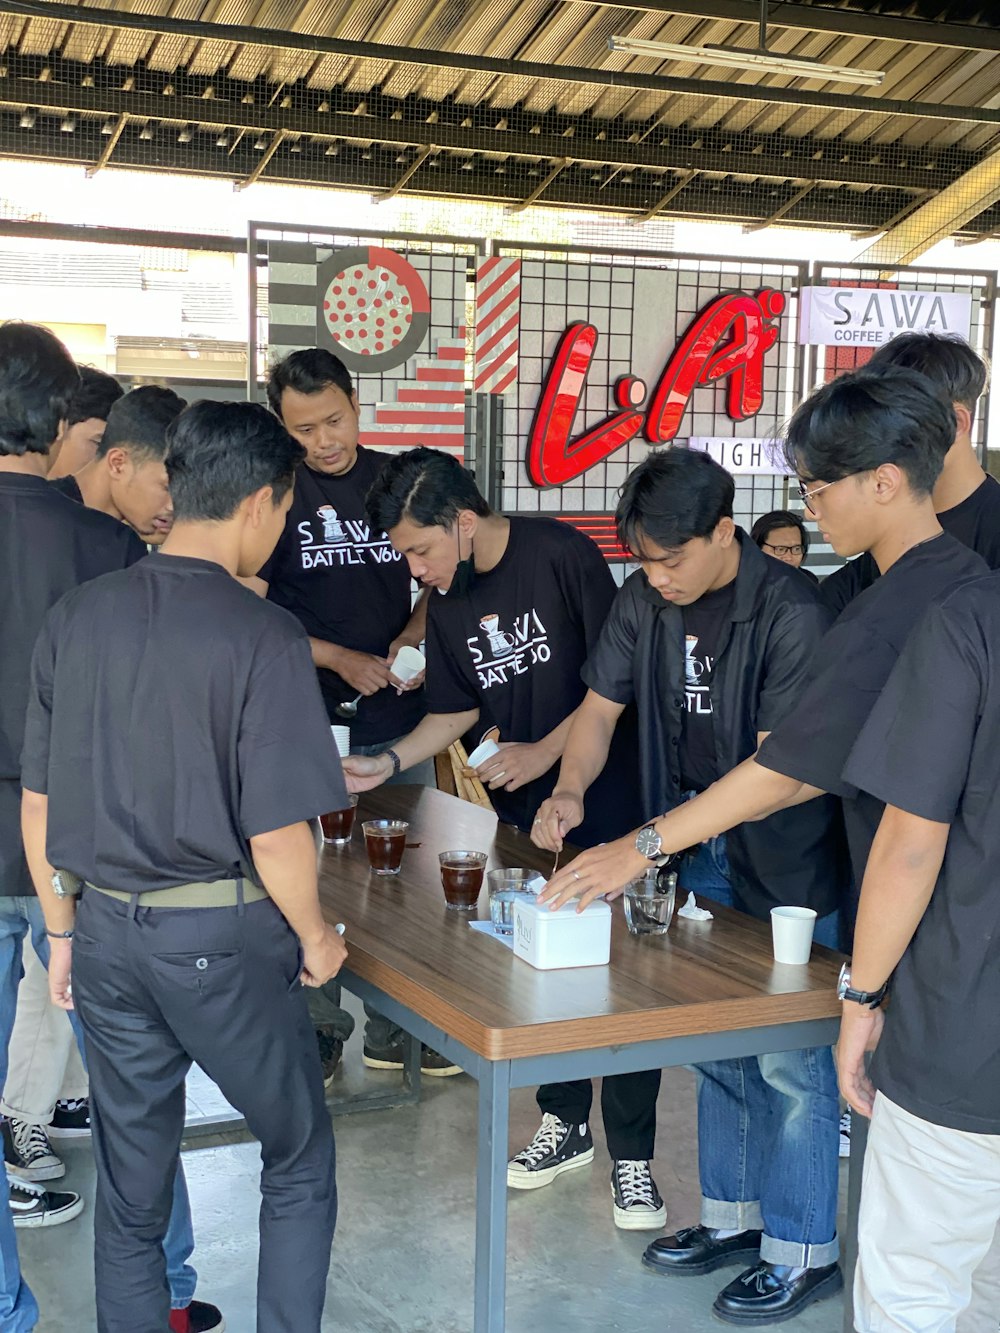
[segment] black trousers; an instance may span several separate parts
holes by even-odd
[[[609,1154],[613,1160],[650,1160],[654,1157],[657,1100],[661,1079],[661,1069],[604,1077],[602,1084],[602,1111]],[[536,1100],[541,1111],[552,1113],[566,1124],[581,1124],[589,1120],[593,1099],[593,1086],[591,1080],[575,1080],[541,1086],[537,1091]]]
[[[299,979],[300,959],[297,938],[269,899],[233,908],[180,909],[138,908],[94,891],[85,891],[78,913],[73,948],[73,991],[84,1030],[90,1078],[93,1138],[97,1169],[95,1265],[98,1333],[162,1333],[168,1326],[170,1304],[162,1249],[185,1114],[185,1077],[194,1061],[213,1079],[260,1142],[262,1159],[257,1326],[263,1333],[319,1333],[337,1210],[334,1143],[313,1030]]]

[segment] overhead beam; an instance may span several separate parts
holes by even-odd
[[[128,114],[123,112],[119,116],[117,121],[97,161],[91,166],[86,169],[85,174],[87,178],[92,178],[102,170],[110,160],[128,122]]]
[[[817,107],[837,111],[855,111],[962,122],[1000,124],[1000,108],[969,107],[950,103],[929,103],[831,92],[818,92],[761,84],[755,85],[590,68],[352,40],[244,25],[216,23],[68,4],[57,0],[3,0],[2,12],[118,30],[124,29],[243,45],[302,51],[312,56],[333,55],[398,64],[421,66],[435,71],[444,68],[529,79],[591,85],[759,103]]]
[[[383,194],[379,196],[377,202],[387,202],[400,193],[409,181],[416,173],[433,151],[436,145],[425,145],[417,154],[395,183]]]
[[[807,183],[799,189],[783,204],[769,216],[760,222],[743,227],[744,233],[749,234],[767,229],[779,222],[816,188],[816,181]]]
[[[308,113],[270,103],[265,106],[240,100],[204,99],[59,82],[0,76],[0,106],[43,108],[104,116],[127,116],[173,124],[211,124],[265,134],[373,141],[417,147],[440,147],[473,153],[492,152],[536,159],[555,159],[570,155],[572,160],[594,164],[660,170],[693,171],[884,186],[903,189],[944,188],[952,178],[944,172],[841,160],[843,145],[831,141],[829,157],[816,157],[823,144],[814,140],[782,138],[780,160],[752,151],[729,151],[723,146],[693,148],[655,142],[652,137],[636,143],[592,137],[583,122],[580,133],[569,137],[477,128],[423,120],[408,121],[339,112]],[[710,132],[684,131],[698,141],[711,140]],[[801,154],[787,151],[801,142]]]
[[[1000,200],[1000,151],[999,149],[913,212],[858,256],[856,262],[884,265],[892,269],[912,264],[937,243],[951,236]]]
[[[913,44],[1000,52],[1000,28],[862,13],[838,7],[784,3],[778,1],[767,12],[767,27],[804,30],[903,42]],[[675,15],[758,24],[760,12],[759,0],[575,0],[575,2],[607,8],[662,14],[666,17]]]
[[[554,164],[544,178],[530,194],[511,208],[510,213],[516,214],[524,211],[538,200],[563,171],[569,163],[569,159],[563,159]]]
[[[276,132],[267,148],[263,151],[260,159],[251,172],[242,180],[235,182],[234,191],[240,192],[252,186],[261,176],[287,136],[287,130],[281,129]],[[230,150],[230,156],[235,150],[236,144]]]

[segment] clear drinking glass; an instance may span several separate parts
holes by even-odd
[[[358,799],[358,795],[349,795],[349,805],[344,809],[328,813],[320,817],[324,841],[337,846],[343,846],[351,841]]]
[[[513,923],[514,905],[519,898],[535,897],[535,890],[527,886],[538,878],[538,872],[530,869],[516,868],[490,871],[487,876],[491,919],[494,929],[498,934],[509,935],[513,934]]]
[[[626,887],[624,897],[625,918],[630,933],[637,935],[662,935],[668,931],[675,905],[677,878],[676,872],[668,872],[652,867]]]
[[[452,910],[469,911],[475,910],[482,885],[486,863],[488,859],[487,853],[465,850],[451,850],[439,854],[443,890],[447,907]]]
[[[381,820],[363,821],[362,827],[366,843],[366,848],[371,868],[378,876],[399,875],[409,825],[407,821]]]

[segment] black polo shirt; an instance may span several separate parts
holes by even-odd
[[[755,752],[758,732],[771,731],[791,711],[806,689],[810,661],[831,620],[812,586],[793,567],[763,554],[739,529],[740,561],[727,620],[717,641],[711,683],[715,754],[714,777],[720,777]],[[598,695],[618,703],[637,702],[640,728],[639,765],[645,808],[654,815],[675,807],[684,795],[680,752],[684,733],[686,660],[683,610],[664,601],[640,570],[631,576],[618,595],[598,644],[584,668],[584,680]],[[837,801],[825,798],[730,830],[727,843],[736,902],[746,912],[763,919],[774,905],[805,905],[824,915],[835,909],[849,877]]]
[[[873,1061],[873,1080],[886,1096],[916,1116],[947,1128],[979,1134],[1000,1135],[1000,892],[997,885],[1000,838],[1000,574],[965,583],[929,610],[911,635],[846,764],[845,779],[879,800],[927,820],[951,825],[943,865],[924,916],[894,974],[885,1027]]]
[[[49,862],[97,885],[125,891],[145,891],[242,875],[255,879],[248,839],[346,805],[342,771],[316,681],[307,636],[291,615],[259,598],[211,561],[162,554],[73,591],[54,608],[42,629],[35,652],[23,758],[23,786],[49,795],[48,852]]]
[[[981,556],[990,570],[1000,569],[1000,483],[989,474],[980,485],[964,502],[936,515],[943,529]],[[879,576],[878,566],[869,552],[865,552],[822,581],[821,596],[837,616],[853,598],[872,585]]]
[[[145,548],[132,530],[108,516],[71,503],[41,477],[0,471],[0,724],[0,896],[31,896],[34,892],[23,856],[20,829],[20,761],[29,688],[31,655],[43,620],[51,607],[71,588],[110,571],[121,569],[145,556]]]
[[[303,466],[297,472],[294,497],[281,540],[259,576],[269,584],[268,599],[292,612],[311,636],[355,651],[386,657],[390,645],[408,624],[412,609],[412,582],[407,563],[392,547],[385,533],[372,531],[364,509],[364,499],[386,459],[360,446],[354,467],[345,476],[326,476]],[[411,732],[426,712],[423,689],[398,694],[391,685],[360,701],[357,716],[350,724],[352,745],[367,746],[387,743]],[[330,721],[340,722],[335,705],[355,698],[358,692],[334,672],[322,668],[317,672]]]
[[[982,558],[947,533],[911,548],[846,608],[822,642],[815,659],[809,685],[797,705],[761,746],[760,764],[842,798],[855,882],[855,896],[848,915],[852,922],[868,856],[883,810],[882,802],[843,777],[847,759],[880,694],[909,635],[928,603],[962,582],[986,572]]]
[[[435,714],[481,709],[481,726],[498,725],[502,740],[532,743],[544,738],[580,705],[586,692],[580,672],[596,640],[617,591],[609,567],[594,543],[568,524],[546,517],[511,517],[508,545],[496,567],[477,576],[472,590],[459,597],[431,594],[427,634],[428,709]],[[571,835],[580,847],[620,836],[640,823],[634,756],[634,731],[626,717],[617,730],[606,767],[587,794],[585,823]],[[558,761],[548,773],[511,794],[501,789],[489,792],[500,819],[528,831],[539,806],[552,792],[559,770]]]
[[[52,488],[79,504],[84,504],[82,492],[75,476],[70,474],[53,480],[49,484]]]

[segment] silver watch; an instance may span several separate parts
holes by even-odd
[[[639,830],[635,838],[635,848],[654,865],[661,866],[668,860],[667,856],[662,854],[662,839],[656,831],[654,824],[650,823]]]

